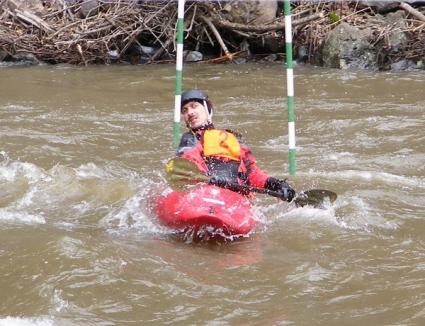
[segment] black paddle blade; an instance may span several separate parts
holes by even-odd
[[[312,206],[318,208],[323,208],[326,202],[334,203],[337,198],[337,194],[331,191],[322,189],[311,189],[313,190],[308,190],[298,193],[294,201],[298,207],[302,207],[307,205]]]

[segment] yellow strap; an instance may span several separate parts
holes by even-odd
[[[211,130],[206,130],[204,134],[204,155],[207,157],[213,156],[218,157],[239,161],[241,151],[240,144],[238,140],[235,135],[231,133],[224,130],[213,129]]]

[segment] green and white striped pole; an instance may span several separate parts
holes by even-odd
[[[180,108],[181,104],[182,82],[183,58],[183,40],[184,18],[184,10],[185,0],[178,0],[178,6],[177,29],[176,70],[175,93],[175,105],[174,114],[173,137],[173,142],[175,146],[178,146],[180,137],[180,118],[181,112]]]
[[[289,150],[289,171],[290,175],[295,175],[296,171],[296,153],[295,130],[295,115],[294,92],[294,81],[293,66],[292,43],[292,33],[291,10],[290,0],[284,0],[285,29],[286,56],[287,76],[287,94],[288,116],[288,128]]]

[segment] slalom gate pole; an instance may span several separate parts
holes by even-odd
[[[292,43],[292,33],[291,10],[290,0],[284,0],[285,29],[286,56],[287,88],[287,95],[288,117],[288,128],[289,150],[288,158],[289,160],[289,175],[295,175],[296,171],[296,153],[295,130],[295,115],[294,92],[294,81],[293,66]]]
[[[178,5],[177,28],[177,38],[176,61],[176,69],[175,92],[174,120],[173,129],[173,142],[175,146],[178,146],[180,137],[180,118],[181,112],[180,108],[181,104],[182,82],[183,58],[183,40],[184,18],[184,10],[185,0],[178,0]]]

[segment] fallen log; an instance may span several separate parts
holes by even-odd
[[[400,9],[401,8],[418,19],[425,22],[425,15],[420,12],[419,11],[415,9],[407,3],[403,2],[402,1],[399,5]]]
[[[225,54],[225,55],[229,61],[232,61],[233,58],[227,47],[221,37],[218,31],[210,19],[204,16],[201,16],[202,20],[208,25],[214,34],[216,38],[219,43]]]
[[[285,29],[285,22],[281,21],[277,23],[272,24],[250,25],[229,22],[218,17],[214,17],[213,22],[218,26],[224,28],[236,30],[240,31],[261,33],[268,32]],[[292,24],[293,27],[305,25],[314,20],[323,18],[325,14],[321,13],[316,13],[304,18],[301,18],[293,21]]]
[[[77,50],[80,55],[83,62],[85,66],[87,66],[87,62],[85,58],[84,53],[83,53],[81,45],[77,43],[76,46]]]
[[[26,10],[14,9],[14,14],[20,19],[36,27],[41,30],[43,30],[46,32],[54,32],[54,31],[45,21],[34,14]]]

